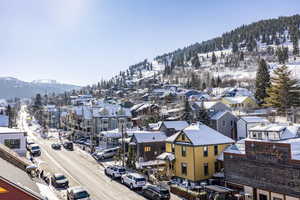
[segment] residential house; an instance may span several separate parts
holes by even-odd
[[[166,139],[166,152],[172,153],[173,152],[175,156],[174,167],[174,175],[182,180],[188,180],[191,184],[196,184],[204,180],[211,178],[215,172],[219,170],[219,166],[216,159],[218,155],[222,153],[225,148],[235,142],[234,140],[203,124],[199,122],[189,126],[183,130],[170,137]]]
[[[227,110],[223,110],[225,111],[220,111],[212,113],[211,113],[210,117],[209,122],[210,127],[216,130],[226,136],[231,138],[235,140],[237,140],[236,127],[237,117]]]
[[[220,101],[197,101],[193,102],[190,102],[191,107],[193,115],[194,118],[196,119],[200,118],[200,111],[205,110],[208,114],[213,113],[215,113],[221,111],[231,110],[229,107]]]
[[[0,127],[0,144],[3,144],[8,147],[21,156],[25,156],[27,151],[26,150],[26,146],[25,142],[27,134],[27,133],[22,131],[18,129],[9,128],[5,127]]]
[[[131,146],[135,156],[134,156],[136,161],[141,162],[146,162],[152,160],[156,160],[156,157],[162,153],[165,152],[165,139],[167,138],[165,133],[161,132],[160,132],[138,131],[140,132],[135,132],[131,138],[130,143]]]
[[[266,124],[271,123],[265,117],[249,116],[243,116],[245,117],[240,117],[240,118],[237,122],[237,136],[239,140],[242,139],[247,138],[248,136],[248,130],[252,128],[253,127],[257,126],[261,124]]]
[[[7,113],[7,107],[0,107],[0,127],[8,127],[9,125],[9,117]]]
[[[300,183],[299,175],[300,169],[299,144],[300,144],[299,131],[299,126],[286,126],[275,124],[270,124],[263,126],[260,125],[249,130],[248,138],[239,141],[235,144],[227,148],[224,152],[224,170],[226,186],[241,192],[241,194],[246,194],[242,198],[246,200],[300,200],[300,191],[299,187]]]
[[[237,96],[233,97],[224,97],[222,98],[222,102],[227,105],[234,110],[250,110],[258,107],[257,103],[256,103],[255,99],[249,96]]]
[[[180,131],[189,126],[189,124],[185,121],[164,121],[162,122],[161,122],[159,127],[159,131],[166,133],[167,137],[168,137],[174,134],[179,131]]]
[[[146,120],[154,118],[158,118],[160,114],[160,106],[156,104],[145,103],[141,103],[141,104],[134,105],[131,109],[133,125],[136,126],[142,126],[144,125]]]

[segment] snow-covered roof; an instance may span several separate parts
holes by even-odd
[[[279,132],[285,129],[286,127],[286,126],[278,124],[272,123],[274,124],[265,124],[267,125],[261,124],[256,126],[249,129],[249,131],[258,131],[273,132]]]
[[[165,141],[166,137],[167,138],[165,133],[161,132],[153,132],[145,131],[142,131],[134,133],[134,137],[136,138],[137,143],[142,143],[157,142],[161,142]]]
[[[193,145],[206,145],[221,144],[232,143],[235,141],[230,138],[215,130],[199,122],[194,124],[193,124],[184,129],[183,131],[188,138],[189,138]]]
[[[0,134],[4,134],[17,133],[22,133],[25,131],[22,131],[19,129],[4,127],[0,127]]]
[[[224,110],[226,111],[221,111],[214,113],[211,117],[212,120],[217,120],[224,116],[226,113],[230,113],[230,111]]]
[[[173,153],[167,152],[165,152],[156,157],[158,160],[164,160],[173,161],[175,159],[175,155]]]
[[[229,104],[238,104],[242,103],[248,98],[250,97],[248,96],[237,96],[233,97],[225,97],[223,98],[231,103]]]
[[[9,123],[9,119],[8,116],[4,115],[0,115],[0,127],[8,127]]]
[[[161,123],[163,124],[167,127],[166,128],[170,129],[174,129],[178,131],[182,130],[190,125],[185,121],[165,121]]]
[[[170,136],[164,141],[169,142],[173,143],[176,139],[180,133],[181,132],[178,132]]]
[[[242,117],[240,118],[248,123],[270,123],[268,119],[267,121],[267,119],[263,117],[251,116],[244,116],[246,117]]]

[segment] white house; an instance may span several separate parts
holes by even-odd
[[[242,139],[247,138],[248,134],[248,130],[252,128],[253,127],[257,126],[261,124],[267,124],[271,123],[267,119],[263,117],[251,116],[244,116],[246,117],[241,117],[237,122],[237,134],[238,140]]]
[[[0,127],[0,143],[8,147],[17,153],[21,156],[25,156],[26,152],[26,137],[27,133],[22,131],[18,129],[14,129],[5,127]]]

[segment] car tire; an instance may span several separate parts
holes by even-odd
[[[130,184],[130,189],[133,190],[134,189],[133,184]]]
[[[121,178],[121,183],[124,184],[125,183],[123,178]]]

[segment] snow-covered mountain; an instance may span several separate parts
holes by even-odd
[[[21,98],[26,97],[31,97],[38,93],[44,94],[47,93],[61,93],[65,91],[69,91],[74,89],[78,89],[81,87],[75,85],[58,83],[57,81],[53,80],[40,80],[29,82],[22,81],[13,77],[0,77],[0,98],[3,98],[7,99],[17,97]]]

